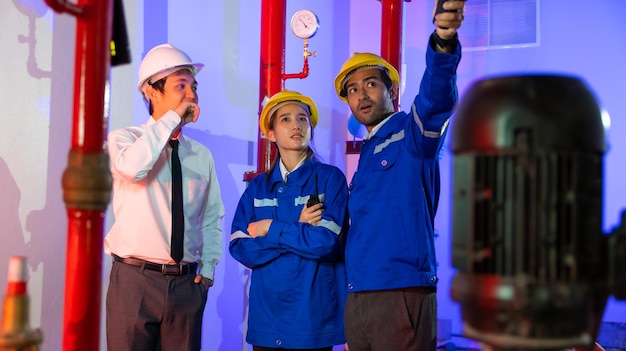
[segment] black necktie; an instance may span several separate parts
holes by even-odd
[[[181,165],[178,153],[178,148],[179,144],[178,140],[170,140],[170,145],[172,149],[171,167],[172,173],[172,221],[171,244],[171,257],[178,263],[182,260],[183,254],[184,223],[182,191],[182,176]]]

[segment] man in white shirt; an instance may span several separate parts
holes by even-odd
[[[182,134],[182,128],[186,123],[196,122],[199,114],[196,75],[204,65],[193,61],[182,51],[169,44],[162,44],[149,51],[140,64],[138,89],[149,105],[150,117],[144,125],[113,130],[108,137],[108,150],[110,155],[113,180],[113,195],[112,206],[116,220],[104,239],[104,250],[114,259],[106,301],[107,350],[200,350],[202,317],[209,287],[213,285],[215,267],[222,256],[222,221],[224,210],[212,155],[206,147]],[[172,169],[181,168],[182,180],[178,180]],[[173,202],[177,197],[182,197],[182,204]],[[172,189],[182,188],[182,196]],[[177,207],[180,216],[175,215]],[[183,217],[178,223],[176,217]]]

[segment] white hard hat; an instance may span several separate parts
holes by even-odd
[[[181,69],[188,68],[195,76],[205,65],[201,63],[193,62],[188,55],[170,44],[161,44],[151,49],[145,56],[140,64],[139,69],[138,89],[140,93],[144,93],[144,85],[153,77],[151,83],[155,82]]]

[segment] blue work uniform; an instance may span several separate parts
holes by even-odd
[[[374,134],[362,142],[358,166],[349,188],[349,210],[351,222],[347,237],[345,256],[349,293],[362,291],[383,290],[423,286],[436,286],[438,280],[436,272],[437,265],[434,241],[434,220],[439,194],[439,175],[438,156],[443,143],[452,109],[458,98],[456,83],[456,69],[461,56],[460,44],[453,54],[436,53],[429,44],[426,55],[427,68],[421,82],[419,94],[414,99],[410,113],[397,112],[388,117]]]
[[[321,163],[310,157],[283,180],[279,167],[275,167],[267,182],[265,173],[252,179],[240,200],[233,220],[229,250],[234,258],[252,270],[249,298],[249,314],[246,341],[251,345],[278,348],[320,348],[344,343],[343,310],[346,295],[345,270],[343,262],[343,232],[347,226],[347,184],[345,176],[337,167]],[[298,221],[303,206],[318,191],[324,206],[321,222],[316,226]],[[266,237],[252,238],[247,231],[248,224],[263,219],[273,219]]]

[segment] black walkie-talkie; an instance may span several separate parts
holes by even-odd
[[[318,177],[316,172],[315,177],[315,194],[310,196],[306,204],[307,207],[310,207],[321,202],[319,197],[318,186]]]

